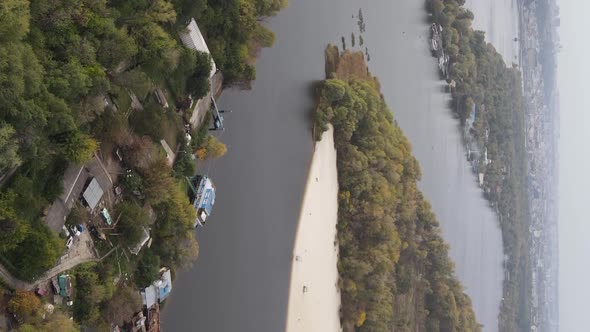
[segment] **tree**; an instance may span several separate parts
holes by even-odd
[[[11,312],[21,319],[27,320],[30,317],[35,313],[41,304],[39,298],[32,292],[17,290],[14,296],[9,300],[8,304],[8,308],[10,312]]]
[[[152,21],[160,23],[173,23],[176,19],[176,13],[174,9],[174,5],[166,0],[154,0],[148,10],[148,16]]]
[[[0,42],[10,40],[21,40],[29,31],[29,23],[30,19],[29,4],[29,0],[5,0],[0,3]]]
[[[11,125],[7,124],[0,123],[0,176],[2,176],[3,171],[19,166],[22,162],[19,156],[18,150],[19,148],[18,141],[16,137],[16,131]]]
[[[158,278],[159,271],[161,267],[160,257],[154,253],[152,249],[147,249],[143,254],[140,260],[139,260],[135,274],[135,278],[136,284],[140,287],[144,287],[149,285]]]
[[[97,53],[97,58],[100,63],[111,69],[117,69],[122,64],[129,63],[134,56],[138,54],[138,46],[136,40],[128,34],[126,27],[122,27],[114,31],[111,36],[102,40]]]
[[[142,137],[130,134],[121,141],[123,153],[123,158],[126,164],[131,167],[140,170],[145,170],[149,168],[153,160],[159,156],[158,151],[156,147],[148,136]]]
[[[74,131],[60,135],[59,134],[58,143],[61,151],[65,158],[77,164],[83,164],[92,159],[94,153],[98,148],[98,143],[87,134],[78,131]]]
[[[26,236],[28,228],[26,223],[19,219],[14,209],[15,193],[11,191],[4,193],[0,192],[0,253],[4,253],[11,250],[15,249],[18,245]]]
[[[148,167],[148,169],[141,171],[144,179],[144,193],[147,201],[152,204],[156,204],[168,199],[170,197],[171,193],[176,187],[174,180],[171,175],[171,170],[165,159],[159,158]]]
[[[119,180],[124,189],[130,193],[134,193],[135,194],[143,192],[143,180],[138,173],[134,171],[130,171],[119,178]]]
[[[121,325],[130,318],[134,314],[142,308],[142,301],[138,291],[130,286],[124,285],[117,289],[114,295],[106,304],[106,309],[104,312],[105,317],[109,322],[113,322],[119,325]]]
[[[70,212],[70,213],[67,217],[67,223],[71,225],[77,225],[85,223],[89,218],[89,214],[87,209],[80,205],[76,205]]]
[[[219,141],[215,136],[209,135],[205,140],[205,142],[197,149],[196,154],[198,158],[202,160],[208,158],[218,158],[222,156],[227,152],[227,148],[225,144]]]
[[[186,88],[188,93],[196,100],[206,96],[210,89],[210,84],[209,79],[211,71],[211,56],[206,53],[197,51],[195,57],[195,67],[194,71],[187,81]]]
[[[145,210],[136,204],[131,202],[122,202],[117,208],[120,218],[117,224],[117,230],[122,233],[122,240],[125,245],[131,247],[136,245],[142,237],[144,233],[144,228],[147,226],[149,218]]]
[[[54,266],[64,247],[64,242],[52,231],[44,224],[38,224],[30,229],[23,241],[21,241],[15,249],[9,251],[6,255],[16,268],[17,276],[24,280],[31,280],[39,276],[48,269]]]

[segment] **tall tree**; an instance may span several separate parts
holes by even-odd
[[[135,246],[140,240],[144,233],[144,229],[147,225],[149,219],[146,211],[136,204],[132,202],[122,202],[117,208],[120,218],[116,229],[122,233],[122,241],[128,246]]]

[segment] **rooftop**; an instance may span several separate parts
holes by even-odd
[[[83,194],[84,199],[89,206],[91,210],[95,210],[94,209],[98,204],[103,194],[103,190],[96,179],[97,178],[93,178],[90,183],[87,187]]]

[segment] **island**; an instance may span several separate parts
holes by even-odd
[[[439,225],[428,203],[416,186],[421,174],[417,160],[413,157],[410,144],[395,121],[380,92],[379,81],[369,73],[363,53],[342,52],[334,45],[326,48],[326,80],[316,84],[317,101],[314,113],[314,135],[317,140],[332,124],[337,157],[338,183],[338,212],[337,231],[339,287],[341,295],[340,321],[343,331],[413,331],[480,331],[481,327],[477,321],[469,299],[455,275],[453,264],[448,255],[448,245],[444,242]]]

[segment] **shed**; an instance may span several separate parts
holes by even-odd
[[[141,294],[143,305],[147,307],[147,308],[151,308],[157,301],[157,291],[155,287],[154,286],[150,286],[145,288],[141,291]]]
[[[96,179],[94,177],[86,188],[83,194],[83,197],[86,202],[92,211],[97,206],[103,194],[103,190]]]
[[[149,230],[144,227],[142,236],[140,240],[134,247],[130,248],[129,249],[132,254],[137,255],[140,251],[150,239],[151,238],[150,235]]]

